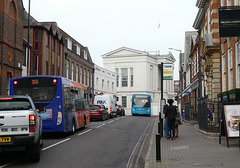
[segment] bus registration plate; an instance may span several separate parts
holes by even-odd
[[[0,143],[11,142],[11,137],[0,137]]]

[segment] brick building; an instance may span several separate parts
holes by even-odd
[[[201,86],[204,86],[204,82],[206,82],[207,83],[206,92],[204,95],[204,89],[201,90],[201,97],[206,95],[209,101],[217,101],[218,99],[217,95],[220,91],[220,73],[219,69],[220,65],[220,43],[218,23],[218,15],[219,1],[217,0],[197,0],[196,6],[199,8],[199,11],[194,22],[193,27],[198,30],[199,34],[198,39],[199,46],[198,53],[201,58],[203,58],[203,64],[201,68],[201,75],[204,75],[204,80],[202,80],[202,82]]]
[[[29,75],[51,75],[64,76],[64,46],[63,39],[56,22],[39,22],[31,16],[30,19],[30,31],[29,36],[30,50],[30,54],[29,63],[30,61]],[[27,42],[28,32],[28,15],[25,11],[24,30],[24,49],[23,47],[24,53],[24,66],[22,75],[25,76],[27,75],[27,69],[26,65],[27,59]]]
[[[89,51],[87,47],[85,47],[64,31],[65,30],[60,29],[60,31],[63,36],[65,47],[64,46],[65,62],[65,72],[64,77],[88,86],[88,92],[90,96],[91,100],[91,102],[93,101],[94,89],[94,64],[91,58],[90,52]]]
[[[240,41],[240,37],[222,37],[221,40],[221,87],[222,95],[224,99],[224,101],[231,101],[240,100],[239,94],[240,90]],[[221,6],[222,10],[239,10],[240,1],[238,0],[221,0]]]
[[[5,95],[9,93],[9,79],[13,77],[17,77],[21,76],[22,72],[23,56],[22,58],[23,48],[23,28],[24,10],[22,0],[1,0],[0,3],[0,95]]]

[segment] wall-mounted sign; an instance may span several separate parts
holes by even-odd
[[[10,50],[8,53],[8,59],[11,63],[12,62],[13,56],[12,52]]]
[[[223,9],[219,8],[218,12],[219,16],[219,36],[222,37],[233,37],[240,36],[240,10],[238,9]]]
[[[163,80],[173,80],[173,64],[165,64],[164,62],[163,67]]]

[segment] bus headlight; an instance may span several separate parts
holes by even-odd
[[[62,113],[60,112],[58,112],[57,123],[57,125],[60,125],[62,122]]]

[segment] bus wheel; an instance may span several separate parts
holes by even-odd
[[[75,133],[76,129],[75,125],[75,121],[73,119],[72,124],[72,129],[71,134],[73,135]]]

